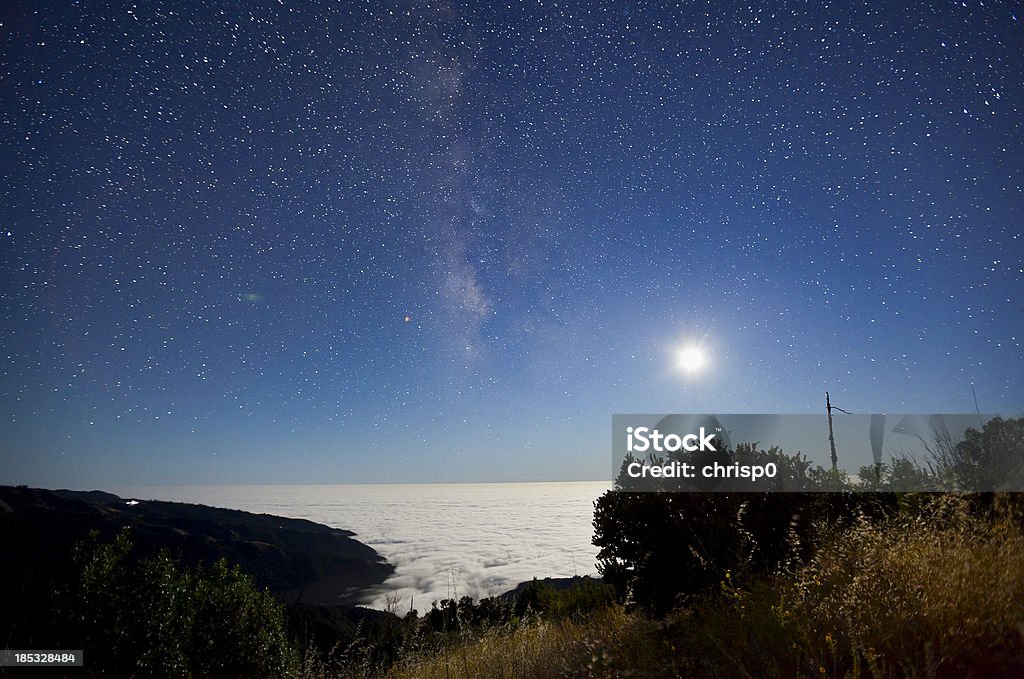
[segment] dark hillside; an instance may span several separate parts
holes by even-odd
[[[352,532],[306,521],[184,503],[127,500],[105,492],[54,491],[19,487],[0,486],[0,543],[3,547],[0,576],[12,604],[11,627],[0,630],[4,634],[36,628],[32,616],[45,609],[55,582],[67,582],[74,545],[96,530],[102,540],[111,540],[126,526],[130,527],[141,558],[166,549],[172,557],[192,566],[200,562],[210,565],[222,557],[252,575],[257,586],[267,588],[284,601],[343,605],[355,603],[358,592],[382,582],[394,571],[375,550],[355,540]]]

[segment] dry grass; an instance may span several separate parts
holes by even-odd
[[[657,624],[640,616],[627,615],[619,606],[611,606],[582,620],[567,620],[531,625],[510,633],[490,632],[475,640],[462,644],[429,658],[415,659],[393,669],[387,676],[391,679],[525,678],[538,679],[573,677],[648,677],[679,676],[679,670],[674,664],[672,654],[657,631]]]
[[[722,588],[729,605],[712,609],[706,606],[690,616],[677,616],[677,637],[690,639],[690,650],[709,659],[718,676],[849,676],[853,677],[1024,676],[1024,537],[1019,519],[1007,515],[996,521],[981,520],[967,512],[961,499],[950,495],[923,511],[880,524],[865,520],[828,538],[811,562],[797,571],[756,582],[747,588],[733,587],[726,577]]]
[[[789,598],[776,606],[776,613],[810,657],[820,659],[822,667],[859,673],[866,668],[871,674],[911,676],[955,675],[963,672],[1004,674],[1024,668],[1024,539],[1018,520],[1010,515],[990,523],[970,515],[956,496],[949,496],[921,514],[878,526],[864,521],[833,539],[806,568],[796,574],[786,592]]]

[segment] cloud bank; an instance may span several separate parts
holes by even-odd
[[[567,483],[336,485],[185,487],[115,489],[119,494],[167,500],[184,501],[306,519],[357,532],[357,539],[375,548],[396,567],[396,574],[376,590],[367,593],[366,603],[380,609],[394,601],[399,613],[412,607],[424,612],[433,601],[451,597],[471,596],[475,599],[505,592],[520,582],[536,578],[596,574],[596,548],[591,544],[593,501],[611,486],[606,482],[575,482]]]

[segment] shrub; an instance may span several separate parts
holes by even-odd
[[[535,579],[525,587],[522,593],[517,596],[515,609],[521,617],[529,611],[534,611],[546,619],[553,620],[567,618],[580,619],[596,611],[604,609],[614,602],[614,588],[587,577],[571,582],[568,587],[562,588]]]
[[[126,528],[113,543],[101,544],[95,540],[80,547],[75,557],[80,570],[77,583],[63,596],[68,629],[66,633],[69,647],[83,647],[91,674],[120,676],[245,677],[280,677],[295,674],[297,657],[286,637],[282,609],[269,594],[257,590],[249,577],[221,560],[209,568],[182,569],[165,553],[149,559],[133,559],[131,537]]]
[[[803,488],[806,492],[764,492],[764,483],[736,482],[736,492],[627,492],[630,482],[624,471],[616,482],[617,490],[609,491],[595,502],[593,543],[599,548],[598,567],[607,582],[615,586],[621,599],[656,615],[662,615],[691,597],[715,588],[727,569],[737,581],[768,574],[791,562],[806,559],[811,553],[811,526],[817,521],[847,522],[859,512],[880,516],[895,510],[897,497],[890,493],[855,493],[847,479],[833,471],[812,466],[800,456],[789,456],[777,448],[758,450],[755,445],[740,444],[730,458],[748,464],[777,463],[791,486]],[[834,493],[809,492],[828,488]]]

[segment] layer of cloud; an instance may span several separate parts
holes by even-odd
[[[306,519],[357,532],[357,539],[372,546],[397,568],[393,577],[366,597],[366,603],[382,609],[392,600],[401,611],[413,607],[426,611],[433,601],[451,597],[471,596],[476,599],[501,593],[521,582],[537,578],[596,574],[596,548],[591,544],[593,501],[610,486],[604,482],[576,482],[570,483],[411,485],[251,486],[160,488],[114,490],[122,494],[199,503]]]

